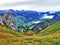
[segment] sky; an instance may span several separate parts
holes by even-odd
[[[41,11],[60,11],[60,0],[0,0],[0,10],[12,9],[17,10],[28,10]]]

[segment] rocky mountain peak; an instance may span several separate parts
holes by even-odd
[[[1,20],[5,26],[12,28],[13,30],[17,30],[16,24],[13,18],[12,14],[9,13],[5,13],[1,18]]]

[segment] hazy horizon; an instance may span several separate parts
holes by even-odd
[[[7,0],[3,1],[5,0],[0,0],[0,10],[10,9],[17,10],[28,10],[41,11],[60,11],[60,0]]]

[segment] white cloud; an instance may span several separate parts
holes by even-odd
[[[60,10],[60,0],[7,0],[3,1],[5,0],[0,0],[0,10],[7,9],[11,9],[18,10],[16,9],[20,10],[24,9],[25,10],[30,10],[43,11],[56,11]]]
[[[29,10],[30,8],[31,7],[27,5],[24,5],[20,6],[12,6],[0,7],[0,10],[12,9],[15,10]]]
[[[55,16],[51,15],[49,17],[46,13],[42,18],[43,19],[51,19]]]
[[[31,0],[0,0],[0,6],[2,4],[6,4],[18,2],[30,1],[33,1]]]
[[[60,6],[59,5],[57,6],[38,6],[26,5],[20,5],[14,6],[16,5],[12,6],[6,6],[0,7],[0,10],[11,9],[18,10],[22,10],[22,9],[26,10],[30,10],[43,11],[60,11]]]
[[[60,11],[60,5],[57,5],[53,6],[55,5],[51,6],[53,5],[49,6],[44,5],[46,6],[41,5],[43,6],[35,6],[37,7],[33,6],[32,6],[34,10],[41,11]]]
[[[36,22],[32,22],[35,23],[40,23],[42,21],[34,21]]]
[[[59,5],[60,4],[60,0],[45,0],[42,2],[46,2],[43,4],[50,5]]]

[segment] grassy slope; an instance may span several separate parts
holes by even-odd
[[[7,44],[13,45],[13,42],[18,41],[20,41],[16,39],[19,37],[22,37],[23,35],[22,34],[12,30],[11,29],[0,25],[0,45],[9,45]]]
[[[44,30],[40,32],[40,35],[45,35],[54,33],[58,31],[60,31],[60,22],[58,22],[50,26]]]
[[[0,26],[0,45],[60,45],[60,22],[58,22],[50,26],[44,30],[40,32],[40,33],[36,35],[36,34],[32,36],[30,36],[24,35],[15,31],[12,31],[12,30],[2,26]]]

